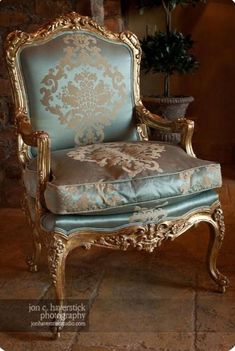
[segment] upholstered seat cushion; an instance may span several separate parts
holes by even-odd
[[[113,142],[81,146],[77,148],[57,151],[52,152],[52,180],[46,185],[45,198],[47,207],[53,214],[109,214],[135,212],[137,207],[152,208],[161,204],[165,205],[177,201],[182,197],[195,194],[221,186],[221,174],[219,164],[194,158],[188,155],[179,146],[157,142]],[[36,194],[36,157],[29,164],[24,174],[24,180],[27,191],[34,198]]]
[[[68,236],[74,233],[87,231],[92,232],[92,231],[99,232],[114,232],[130,226],[151,224],[152,223],[157,224],[166,221],[174,220],[186,217],[196,211],[201,211],[210,210],[211,207],[218,202],[218,195],[214,190],[209,190],[198,194],[185,196],[184,201],[177,201],[174,203],[170,202],[161,206],[150,209],[138,207],[135,212],[129,213],[104,214],[100,215],[57,215],[50,213],[43,215],[41,219],[41,227],[45,230],[50,232],[53,231],[61,233]]]

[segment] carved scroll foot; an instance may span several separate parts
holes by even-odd
[[[41,244],[39,241],[38,234],[35,229],[34,231],[33,229],[33,246],[34,244],[33,252],[32,256],[27,257],[26,262],[28,266],[29,271],[32,272],[37,272],[38,270],[38,264],[40,259],[41,253]]]
[[[221,247],[225,232],[224,218],[222,210],[219,206],[215,210],[212,216],[213,221],[210,222],[211,225],[210,238],[207,261],[208,261],[208,267],[210,275],[215,282],[218,286],[218,291],[224,293],[227,287],[229,287],[229,281],[227,277],[221,274],[217,268],[217,259],[219,251]]]
[[[50,274],[55,288],[56,300],[56,304],[62,309],[63,303],[65,296],[65,263],[67,254],[66,249],[66,245],[64,241],[59,237],[54,237],[49,247],[48,258],[48,262]],[[60,337],[60,332],[63,327],[63,321],[62,312],[58,312],[57,315],[56,320],[53,321],[55,325],[51,329],[53,334],[56,339]]]

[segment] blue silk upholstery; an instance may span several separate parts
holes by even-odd
[[[169,202],[169,204],[160,206],[157,208],[149,210],[143,209],[139,210],[134,213],[129,213],[106,215],[94,215],[90,216],[74,215],[63,215],[47,214],[42,217],[41,222],[42,228],[47,231],[56,231],[64,234],[68,236],[75,232],[84,231],[99,231],[108,232],[117,230],[129,226],[146,224],[151,223],[158,223],[167,220],[175,219],[179,218],[183,215],[189,214],[191,211],[208,208],[218,200],[218,194],[212,190],[209,190],[193,196],[186,196],[183,200],[182,198],[177,202],[173,203]]]
[[[110,215],[135,212],[137,207],[154,208],[162,204],[167,205],[182,201],[182,207],[186,197],[213,189],[221,186],[221,177],[220,166],[216,163],[202,160],[189,156],[179,146],[158,142],[145,142],[126,142],[106,143],[83,146],[77,148],[52,152],[52,170],[53,178],[47,185],[45,192],[45,199],[47,207],[54,214]],[[37,179],[35,158],[30,163],[24,174],[24,181],[28,195],[36,197],[36,185]]]
[[[135,123],[133,117],[134,98],[133,93],[133,54],[130,48],[126,44],[109,40],[90,32],[80,31],[67,31],[56,35],[49,41],[41,40],[35,44],[26,46],[21,49],[18,59],[22,74],[31,122],[34,130],[42,130],[49,133],[52,144],[52,150],[59,150],[74,147],[74,145],[88,144],[106,141],[129,140],[138,140]]]
[[[129,226],[160,222],[178,218],[197,209],[209,208],[218,199],[218,195],[211,189],[221,186],[221,177],[220,166],[213,162],[205,161],[189,156],[179,146],[158,142],[140,142],[137,134],[134,116],[134,102],[133,52],[127,44],[110,40],[96,34],[84,30],[70,31],[55,34],[50,40],[44,38],[21,48],[17,57],[24,85],[24,94],[26,98],[28,111],[33,129],[48,132],[51,142],[51,170],[52,178],[48,181],[44,195],[48,213],[42,216],[41,225],[44,230],[60,232],[67,235],[84,230],[109,232]],[[28,198],[31,217],[34,221],[35,202],[37,187],[37,158],[33,152],[35,157],[31,159],[23,173],[24,182]]]

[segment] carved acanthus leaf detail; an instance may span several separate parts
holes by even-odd
[[[225,227],[223,211],[222,211],[221,207],[217,207],[214,212],[213,217],[216,222],[217,223],[219,228],[219,232],[218,236],[221,241],[224,239],[225,231]]]
[[[134,232],[130,234],[112,235],[104,235],[98,238],[92,242],[92,245],[107,247],[109,248],[125,250],[133,248],[146,251],[151,252],[156,248],[160,246],[163,241],[168,239],[172,240],[181,234],[193,224],[187,221],[181,220],[169,222],[164,222],[160,224],[148,224],[144,226],[140,227]]]
[[[58,238],[54,238],[54,239],[50,244],[49,248],[48,257],[49,268],[53,283],[56,284],[57,282],[57,271],[59,263],[60,257],[63,253],[65,248],[65,245],[62,240]]]
[[[176,237],[183,233],[186,229],[187,228],[191,226],[193,224],[191,224],[187,221],[183,220],[179,220],[174,222],[168,223],[162,223],[157,226],[157,232],[164,234],[165,238],[168,239],[174,240]]]

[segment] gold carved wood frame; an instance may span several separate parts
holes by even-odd
[[[216,263],[219,250],[224,237],[224,220],[219,201],[215,202],[211,207],[194,211],[178,219],[155,224],[127,227],[118,231],[108,233],[79,231],[67,236],[59,232],[46,232],[42,230],[40,223],[41,217],[47,210],[44,205],[44,191],[51,174],[50,163],[50,138],[46,132],[33,130],[30,122],[25,91],[17,56],[20,50],[26,46],[47,41],[58,33],[68,30],[83,30],[94,33],[111,40],[125,43],[132,49],[134,60],[134,77],[133,82],[134,88],[135,113],[138,124],[137,129],[142,140],[148,140],[148,128],[157,128],[169,132],[176,132],[181,133],[181,146],[189,155],[194,156],[191,140],[193,133],[194,123],[186,119],[180,119],[173,122],[164,120],[159,116],[154,115],[144,108],[140,98],[139,77],[141,50],[137,37],[129,32],[113,33],[98,25],[89,18],[81,16],[75,12],[59,17],[33,33],[26,33],[19,31],[13,32],[8,36],[6,46],[6,58],[12,85],[12,90],[15,106],[15,121],[18,137],[18,156],[23,169],[30,157],[29,147],[38,147],[37,173],[38,177],[37,192],[35,203],[32,205],[26,194],[23,202],[23,206],[29,220],[34,239],[34,253],[28,260],[30,271],[37,271],[37,266],[39,261],[42,243],[47,247],[49,268],[55,288],[57,301],[62,304],[65,296],[65,264],[66,258],[71,251],[77,247],[83,247],[88,250],[93,246],[99,246],[114,249],[126,250],[130,249],[145,250],[151,252],[167,239],[173,240],[199,222],[208,222],[211,228],[211,238],[208,251],[208,263],[209,273],[219,287],[220,291],[224,292],[229,283],[227,279],[217,270]],[[54,332],[59,335],[58,327]]]

